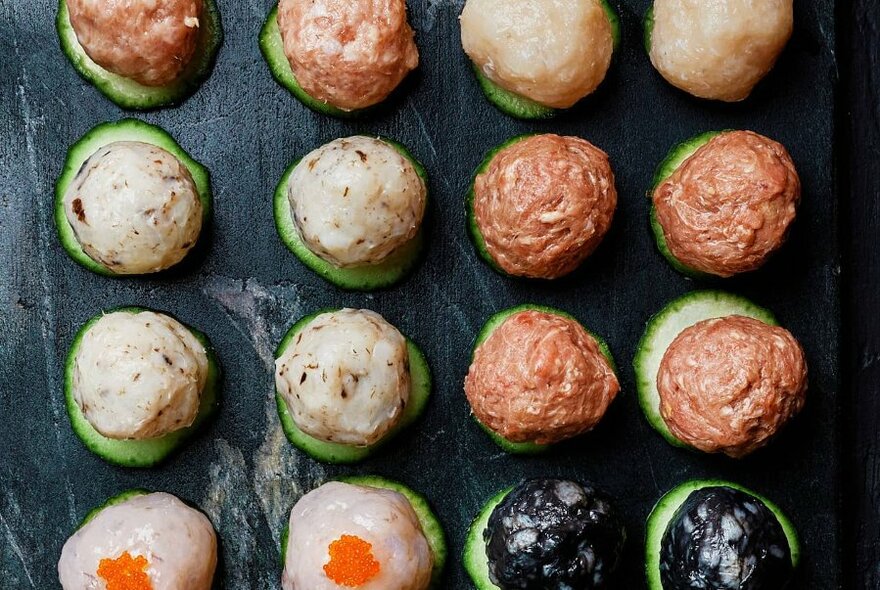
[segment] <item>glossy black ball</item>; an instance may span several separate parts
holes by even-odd
[[[491,581],[503,590],[585,590],[606,588],[609,580],[619,564],[626,536],[623,521],[608,497],[592,488],[572,481],[553,479],[537,479],[524,482],[512,490],[493,511],[484,532]]]
[[[707,487],[691,493],[674,514],[661,540],[660,571],[663,590],[779,590],[785,587],[792,576],[793,568],[789,543],[784,531],[775,514],[760,500],[747,493],[727,487]]]

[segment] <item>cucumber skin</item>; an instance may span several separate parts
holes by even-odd
[[[514,118],[524,120],[540,120],[552,118],[564,110],[546,106],[505,89],[488,78],[476,65],[472,63],[472,67],[480,87],[489,102],[496,108],[503,113]],[[598,0],[607,16],[612,30],[613,46],[615,51],[619,48],[621,40],[621,30],[619,17],[617,13],[607,0]]]
[[[793,567],[798,568],[801,551],[799,538],[795,528],[789,519],[779,507],[765,497],[743,486],[722,480],[690,480],[679,485],[668,492],[659,500],[648,517],[646,528],[646,543],[645,566],[649,590],[664,590],[660,578],[659,563],[662,538],[673,515],[692,492],[708,487],[728,487],[748,494],[760,501],[775,515],[788,539]]]
[[[643,43],[646,53],[650,54],[652,45],[652,37],[655,20],[654,15],[654,8],[653,2],[644,15],[643,24]]]
[[[509,487],[491,498],[483,507],[468,529],[462,559],[463,564],[473,583],[478,590],[498,590],[498,586],[491,582],[489,575],[488,560],[486,553],[486,544],[483,538],[483,533],[487,527],[489,518],[494,510],[513,489],[513,487]]]
[[[470,188],[465,200],[467,224],[471,240],[480,257],[496,272],[506,277],[517,278],[503,270],[493,258],[488,251],[485,240],[479,228],[474,211],[475,191],[475,182],[477,177],[485,172],[492,161],[501,151],[521,141],[537,135],[537,133],[529,133],[515,136],[492,148],[485,156],[474,172],[471,182]]]
[[[176,451],[199,431],[199,429],[217,413],[221,376],[219,363],[208,338],[201,332],[181,322],[200,342],[204,346],[208,360],[208,375],[201,396],[199,411],[195,420],[191,426],[155,439],[135,440],[116,440],[105,437],[96,431],[86,419],[73,396],[73,376],[76,354],[85,334],[105,313],[122,312],[138,313],[154,310],[130,306],[108,310],[92,317],[78,331],[71,346],[65,363],[64,382],[65,406],[74,432],[87,449],[109,463],[120,467],[137,468],[147,468],[159,464]],[[171,317],[171,315],[163,312],[155,312]],[[127,455],[116,454],[125,452]]]
[[[412,272],[421,259],[425,244],[425,231],[422,227],[415,237],[384,261],[376,265],[351,268],[339,268],[321,258],[309,250],[301,238],[295,226],[287,195],[287,190],[290,176],[302,158],[299,158],[285,170],[276,188],[273,199],[273,211],[276,229],[283,243],[304,265],[327,281],[340,288],[353,291],[371,291],[390,287],[401,281]],[[393,147],[411,162],[426,188],[429,186],[427,173],[424,167],[405,146],[389,138],[381,137],[379,139]],[[429,197],[426,193],[426,217]]]
[[[500,311],[490,317],[476,336],[472,349],[471,362],[474,360],[477,348],[508,318],[518,313],[526,311],[536,311],[559,316],[577,322],[597,343],[600,350],[609,363],[613,372],[617,374],[617,367],[610,349],[604,339],[592,332],[573,316],[563,311],[551,307],[533,304],[523,304]],[[540,444],[532,442],[525,442],[521,443],[509,441],[483,424],[472,412],[472,416],[477,423],[490,437],[493,441],[506,452],[513,454],[528,455],[542,454],[555,446],[554,444]]]
[[[369,113],[379,106],[378,104],[367,108],[348,111],[339,108],[319,100],[308,94],[299,84],[291,68],[283,49],[283,43],[277,21],[277,15],[278,9],[276,5],[270,12],[261,30],[259,37],[259,43],[262,55],[267,63],[274,79],[306,107],[319,114],[343,119],[356,118]]]
[[[223,41],[223,32],[220,14],[214,0],[205,0],[205,20],[208,25],[200,28],[204,30],[191,63],[182,74],[181,78],[167,87],[148,87],[110,72],[93,62],[79,43],[69,19],[69,11],[65,0],[60,0],[55,23],[62,51],[81,77],[92,85],[111,101],[123,109],[136,110],[150,110],[158,108],[178,105],[191,96],[209,76],[213,69],[217,54]],[[131,87],[129,92],[124,88],[116,88],[121,85]]]
[[[652,188],[649,195],[652,199],[659,185],[667,179],[699,149],[717,136],[728,131],[710,131],[699,134],[674,146],[657,167],[652,182]],[[679,261],[669,250],[664,231],[657,218],[656,209],[652,203],[649,214],[649,221],[657,249],[661,254],[674,269],[684,275],[694,279],[718,279],[715,275],[694,269]]]
[[[542,105],[525,97],[518,95],[503,88],[485,76],[477,66],[473,65],[474,72],[480,87],[488,101],[501,112],[513,118],[524,120],[540,120],[552,118],[558,114],[559,109]]]
[[[776,318],[770,311],[755,304],[746,298],[722,291],[714,290],[703,290],[688,293],[671,301],[648,320],[645,331],[638,344],[636,354],[633,361],[639,404],[648,422],[669,444],[680,448],[697,451],[678,439],[670,432],[659,411],[659,395],[656,391],[656,371],[648,376],[650,359],[656,354],[662,358],[666,351],[654,351],[653,338],[659,330],[663,329],[667,321],[674,320],[676,314],[687,310],[689,304],[711,299],[715,302],[717,307],[724,309],[725,313],[708,315],[679,329],[675,335],[699,321],[732,315],[746,315],[772,326],[778,326]]]
[[[440,590],[443,574],[448,555],[445,533],[439,520],[432,510],[429,503],[425,497],[401,483],[378,476],[371,475],[343,477],[336,480],[345,483],[367,487],[387,489],[398,492],[407,498],[418,518],[423,532],[434,557],[434,563],[429,589],[434,590]],[[281,567],[284,568],[289,536],[289,524],[286,524],[281,535]]]
[[[68,149],[64,166],[55,186],[54,218],[60,241],[65,250],[72,259],[85,268],[100,275],[110,277],[129,277],[138,275],[115,273],[90,257],[82,249],[67,219],[64,208],[64,198],[66,191],[86,160],[102,147],[118,141],[138,141],[150,144],[163,149],[175,156],[189,171],[193,179],[203,208],[202,225],[202,233],[210,222],[213,206],[210,172],[177,143],[169,133],[160,127],[135,119],[128,118],[117,121],[102,123],[92,128]]]
[[[276,403],[282,427],[289,442],[314,459],[328,464],[351,464],[359,462],[374,454],[403,430],[415,422],[424,413],[431,394],[432,382],[430,368],[424,355],[414,343],[407,338],[412,388],[409,401],[398,424],[376,443],[363,447],[320,441],[301,431],[296,425],[283,398],[276,388]],[[294,337],[318,316],[340,310],[337,308],[323,310],[307,315],[296,322],[289,330],[276,349],[275,358],[280,358]]]

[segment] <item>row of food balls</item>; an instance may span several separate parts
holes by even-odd
[[[519,118],[544,118],[568,108],[595,91],[604,80],[621,41],[620,19],[608,0],[467,0],[460,16],[462,46],[488,99],[502,111]],[[260,46],[275,78],[308,107],[337,117],[362,113],[384,101],[419,63],[419,52],[403,0],[281,0],[268,16],[260,36]],[[191,94],[209,74],[222,39],[221,19],[214,0],[135,0],[108,3],[101,0],[61,0],[57,23],[62,48],[79,73],[112,100],[126,108],[153,108],[178,103]],[[793,32],[793,0],[718,0],[706,3],[689,0],[655,0],[644,19],[644,41],[653,66],[669,83],[697,97],[723,101],[742,101],[771,69]]]
[[[740,457],[761,447],[804,405],[806,367],[799,343],[764,308],[722,292],[696,292],[674,301],[650,321],[635,361],[640,402],[650,423],[674,445]],[[220,368],[205,335],[164,313],[127,307],[95,316],[76,335],[66,364],[65,393],[72,428],[88,448],[111,463],[132,467],[152,467],[184,443],[217,410]],[[419,348],[379,314],[368,310],[343,309],[313,313],[297,321],[279,344],[274,368],[279,419],[290,442],[319,461],[352,464],[374,453],[424,412],[432,390],[429,366]],[[478,335],[464,389],[477,423],[508,453],[539,453],[596,427],[620,389],[609,347],[566,312],[528,304],[495,314]],[[328,482],[302,497],[292,509],[282,539],[283,589],[427,590],[438,587],[447,554],[443,528],[424,497],[400,483],[371,475]],[[613,499],[590,484],[543,477],[508,487],[489,500],[469,529],[463,556],[464,565],[478,589],[606,588],[613,583],[626,539],[624,520]],[[645,550],[648,581],[652,590],[783,588],[793,576],[800,554],[797,532],[782,511],[767,498],[731,482],[692,479],[661,497],[648,519]],[[109,588],[209,590],[215,575],[218,542],[212,525],[202,513],[169,494],[135,490],[121,494],[92,512],[65,544],[57,569],[64,590],[84,590],[100,579]]]
[[[763,446],[803,407],[808,372],[800,344],[767,311],[740,297],[717,291],[698,291],[673,301],[650,321],[634,361],[641,405],[650,423],[674,445],[741,457]],[[202,425],[217,408],[219,367],[205,336],[162,313],[127,307],[96,316],[79,331],[66,362],[66,400],[73,428],[87,447],[112,463],[145,468],[164,459]],[[73,257],[95,271],[117,275],[160,271],[180,261],[195,243],[210,205],[208,175],[164,131],[133,119],[99,126],[72,148],[57,188],[57,221],[62,242]],[[343,308],[300,318],[278,346],[275,377],[280,421],[291,442],[318,460],[347,464],[365,458],[423,413],[431,390],[430,370],[419,348],[376,312]],[[276,219],[282,238],[304,262],[338,284],[359,289],[387,285],[400,278],[417,260],[427,188],[424,170],[402,146],[385,139],[354,137],[334,141],[306,155],[285,174],[275,199]],[[595,428],[620,390],[615,363],[606,344],[566,312],[527,304],[495,314],[479,334],[463,389],[477,421],[503,449],[517,454],[539,452]],[[799,183],[789,156],[779,144],[752,132],[707,134],[676,147],[660,168],[654,194],[658,245],[678,267],[724,276],[759,266],[782,242],[799,200]],[[617,195],[606,155],[583,139],[539,134],[517,139],[491,154],[477,172],[469,205],[474,242],[489,263],[509,274],[549,278],[568,273],[596,247],[611,220]],[[425,588],[442,562],[442,533],[423,500],[399,484],[373,478],[325,485],[292,511],[284,578],[285,588]],[[620,517],[602,493],[575,482],[536,479],[495,497],[473,529],[464,562],[480,588],[542,587],[590,579],[601,588],[616,567],[624,537]],[[695,481],[684,484],[660,502],[649,526],[649,575],[658,588],[690,588],[682,580],[760,580],[763,589],[789,577],[799,555],[792,527],[772,503],[730,482]],[[213,573],[213,532],[195,543],[191,527],[143,542],[131,528],[165,526],[162,514],[189,509],[168,495],[123,496],[71,537],[58,567],[67,590],[94,576],[144,575],[150,580],[182,562],[149,559],[168,550],[197,561],[207,581]],[[671,212],[673,219],[692,218],[702,222],[702,234],[689,223],[662,224]],[[98,552],[92,534],[116,539]],[[405,510],[407,519],[383,517],[383,510]],[[727,207],[711,207],[702,200],[708,193]],[[330,511],[349,507],[337,520],[310,503]],[[142,504],[155,523],[133,509]],[[672,249],[680,241],[695,254]]]
[[[138,120],[128,119],[97,126],[71,147],[57,187],[56,214],[61,241],[71,256],[89,269],[105,275],[131,275],[161,272],[180,262],[195,247],[211,209],[209,173],[161,129]],[[281,239],[307,266],[340,287],[365,290],[393,285],[414,268],[424,247],[422,225],[428,201],[428,181],[425,169],[404,146],[388,138],[357,136],[336,139],[302,156],[284,172],[274,196],[274,217]],[[801,184],[791,156],[779,142],[750,131],[705,132],[674,147],[658,167],[651,190],[650,220],[659,250],[674,267],[691,276],[727,277],[759,269],[783,244],[794,221],[801,197]],[[517,135],[491,151],[477,168],[466,203],[469,230],[479,253],[491,267],[507,276],[555,280],[573,271],[599,246],[612,224],[618,198],[613,171],[606,153],[583,138],[550,134]]]
[[[807,370],[799,343],[765,309],[725,292],[697,292],[674,301],[650,321],[635,361],[640,402],[651,424],[673,444],[740,457],[764,445],[803,406]],[[99,314],[79,331],[66,364],[65,393],[72,427],[88,448],[110,462],[133,467],[153,466],[179,447],[217,408],[219,366],[205,335],[167,315],[135,307]],[[103,275],[158,273],[181,261],[196,243],[211,208],[209,174],[161,129],[131,120],[98,126],[71,149],[57,192],[56,219],[62,243],[76,261]],[[370,454],[424,412],[431,389],[430,371],[420,350],[382,317],[368,310],[345,309],[316,313],[295,323],[277,350],[276,383],[280,420],[291,442],[320,461],[355,462]],[[419,257],[427,192],[426,172],[404,147],[386,138],[352,137],[324,145],[287,169],[275,197],[275,218],[281,237],[306,265],[337,285],[358,290],[389,286],[409,272]],[[707,133],[677,146],[657,171],[651,217],[659,249],[675,267],[689,274],[727,276],[756,269],[783,243],[801,195],[797,174],[783,146],[752,132]],[[572,271],[596,248],[611,223],[618,196],[605,152],[580,138],[538,135],[515,138],[489,155],[478,171],[468,203],[471,232],[479,253],[496,269],[513,277],[554,278]],[[464,388],[477,422],[508,452],[539,452],[595,427],[620,389],[614,362],[605,343],[565,312],[528,304],[494,315],[479,334]],[[303,497],[293,508],[283,540],[284,590],[422,590],[439,585],[446,554],[442,528],[424,498],[399,483],[368,476],[327,483]],[[548,117],[592,93],[604,79],[621,36],[617,16],[605,0],[468,0],[461,17],[462,43],[488,99],[507,114],[524,118]],[[463,563],[479,589],[606,588],[618,566],[626,534],[614,501],[588,484],[540,478],[504,490],[490,500],[470,528]],[[267,20],[259,43],[276,79],[310,108],[339,117],[361,113],[385,100],[419,61],[403,0],[282,0]],[[81,74],[125,108],[152,108],[182,101],[208,74],[222,36],[218,11],[211,0],[140,0],[123,3],[62,0],[57,23],[63,49]],[[798,562],[798,540],[791,524],[770,500],[730,482],[690,481],[664,496],[649,517],[645,564],[651,589],[784,587]],[[218,542],[207,517],[169,494],[131,491],[94,510],[64,546],[58,572],[64,590],[210,588],[215,573]],[[651,62],[669,82],[696,96],[727,101],[743,100],[770,69],[792,32],[792,0],[656,1],[644,21]]]

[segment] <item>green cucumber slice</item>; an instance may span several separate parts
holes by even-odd
[[[349,464],[361,461],[373,454],[405,428],[413,423],[424,413],[430,396],[432,384],[430,369],[425,356],[415,344],[407,338],[411,379],[411,388],[410,399],[397,425],[380,441],[372,445],[362,447],[322,441],[311,437],[298,428],[281,394],[276,390],[276,403],[282,427],[289,441],[298,448],[316,460],[334,464]],[[296,335],[318,316],[339,309],[326,309],[306,316],[297,321],[289,330],[277,348],[275,358],[279,358],[286,350]]]
[[[793,567],[797,569],[801,552],[799,538],[792,523],[779,507],[762,495],[737,484],[720,480],[692,480],[681,484],[663,496],[654,507],[647,521],[646,542],[646,571],[649,590],[663,590],[660,575],[660,559],[662,538],[674,514],[693,492],[708,487],[728,487],[749,494],[764,504],[777,518],[788,540]]]
[[[512,490],[512,486],[497,494],[486,503],[468,529],[463,554],[463,561],[464,567],[478,590],[498,590],[499,587],[492,582],[489,573],[488,558],[486,552],[486,544],[483,534],[487,527],[490,516],[494,510]]]
[[[548,107],[525,97],[506,90],[488,78],[475,64],[473,67],[479,86],[490,103],[496,108],[505,114],[514,118],[525,120],[536,120],[552,118],[558,113],[559,109]]]
[[[65,365],[64,383],[65,403],[72,428],[77,436],[88,449],[109,463],[123,467],[140,468],[151,467],[159,463],[180,447],[200,429],[217,411],[219,393],[220,369],[216,356],[206,335],[192,327],[186,326],[205,348],[208,359],[208,373],[204,389],[201,396],[199,411],[195,420],[191,426],[155,439],[135,440],[119,440],[107,438],[94,429],[82,412],[73,395],[73,378],[76,355],[84,335],[104,314],[97,315],[84,324],[77,333],[70,348]],[[112,310],[132,313],[134,314],[150,310],[138,307],[125,307]]]
[[[495,271],[505,276],[512,276],[501,268],[488,251],[485,240],[479,228],[474,212],[475,190],[475,181],[478,176],[485,173],[495,156],[504,149],[535,135],[535,132],[512,137],[489,151],[478,166],[473,175],[468,193],[466,197],[466,212],[469,234],[479,256]]]
[[[668,347],[683,330],[701,321],[733,315],[738,315],[753,318],[773,326],[779,325],[772,313],[745,298],[722,291],[707,290],[691,292],[672,301],[648,321],[645,332],[639,343],[633,363],[636,375],[636,383],[640,406],[650,425],[672,445],[684,448],[691,448],[676,438],[669,430],[660,412],[660,399],[656,383],[660,365]]]
[[[419,261],[424,247],[424,230],[420,229],[416,237],[378,264],[352,268],[340,268],[314,254],[304,242],[295,224],[287,195],[290,176],[301,160],[300,158],[288,167],[282,176],[274,194],[273,210],[276,228],[285,246],[298,257],[304,265],[329,282],[343,289],[359,291],[369,291],[390,287],[405,278],[415,267]],[[422,164],[401,143],[383,137],[379,138],[396,149],[411,162],[423,182],[428,186],[427,174]]]
[[[375,475],[340,477],[339,482],[366,487],[389,489],[405,496],[410,503],[419,520],[423,532],[434,557],[430,589],[434,590],[439,589],[448,554],[444,530],[439,520],[431,508],[426,498],[403,484]],[[281,566],[284,567],[289,535],[289,524],[286,524],[281,536]]]
[[[474,72],[481,89],[490,103],[500,111],[514,118],[526,120],[536,120],[552,118],[563,110],[543,105],[528,98],[512,92],[505,89],[488,78],[477,65],[473,65]],[[607,16],[612,30],[613,46],[615,51],[619,48],[621,40],[621,30],[619,17],[615,9],[609,4],[608,0],[599,0]]]
[[[178,80],[168,86],[158,87],[145,86],[135,81],[113,73],[96,64],[83,49],[70,22],[66,0],[60,0],[56,21],[56,27],[62,50],[82,78],[92,84],[111,101],[124,109],[143,110],[179,104],[194,93],[211,72],[223,37],[220,15],[214,0],[205,0],[203,19],[196,51],[189,65]]]
[[[652,197],[659,185],[668,178],[699,149],[715,137],[719,135],[724,131],[709,131],[691,138],[673,147],[655,171],[651,192]],[[663,229],[657,218],[656,209],[652,204],[649,215],[651,228],[654,235],[656,246],[662,255],[675,270],[691,278],[702,279],[712,278],[713,275],[691,268],[679,261],[670,251],[667,243]]]
[[[650,54],[652,45],[652,38],[655,21],[654,14],[654,8],[653,3],[646,12],[643,21],[643,41],[644,47],[647,53]]]
[[[259,41],[261,51],[275,80],[290,92],[304,105],[317,113],[340,118],[350,118],[360,116],[370,111],[376,107],[346,111],[310,96],[299,84],[284,52],[283,43],[277,19],[277,5],[269,14],[260,32]]]
[[[93,128],[69,148],[63,169],[56,184],[55,192],[54,217],[61,244],[73,260],[93,272],[106,276],[132,276],[117,274],[91,258],[83,250],[65,214],[64,207],[64,196],[69,186],[85,162],[100,148],[109,144],[122,141],[134,141],[152,144],[167,151],[176,157],[190,172],[203,207],[203,229],[210,219],[212,208],[212,197],[209,170],[195,160],[162,128],[134,119],[123,119],[116,122],[108,122],[100,124]]]
[[[551,307],[533,304],[524,304],[500,311],[490,317],[476,337],[472,350],[471,361],[473,362],[477,348],[502,324],[511,316],[524,311],[537,311],[555,315],[578,322],[596,341],[600,350],[608,361],[613,371],[617,374],[617,367],[607,343],[600,337],[585,327],[573,316],[563,311]],[[513,454],[539,454],[547,451],[555,445],[540,444],[531,442],[513,442],[505,439],[482,423],[474,414],[471,415],[478,424],[491,438],[494,442],[506,452]]]

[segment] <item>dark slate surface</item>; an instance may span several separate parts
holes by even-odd
[[[856,542],[849,583],[860,590],[880,589],[880,437],[878,431],[880,408],[880,302],[877,295],[880,290],[880,169],[877,165],[877,156],[880,151],[880,64],[880,5],[871,0],[858,0],[841,12],[841,20],[852,24],[846,43],[842,71],[848,75],[844,87],[851,99],[845,106],[850,130],[841,142],[850,174],[841,176],[843,195],[849,195],[848,207],[849,236],[842,242],[847,244],[846,285],[847,352],[845,390],[851,392],[844,398],[849,409],[844,420],[853,427],[843,429],[846,448],[855,448],[848,455],[846,478],[854,483],[845,501],[856,508],[846,528],[846,538]]]
[[[312,114],[272,81],[255,42],[270,0],[220,1],[227,37],[214,76],[185,106],[142,116],[167,128],[213,172],[216,210],[210,246],[182,269],[156,278],[112,280],[92,275],[69,260],[58,243],[51,220],[52,189],[68,145],[95,124],[125,115],[76,76],[59,51],[52,23],[55,5],[47,0],[0,0],[0,331],[4,336],[0,351],[0,588],[56,588],[54,569],[61,545],[87,511],[114,493],[135,486],[172,491],[204,508],[222,537],[226,588],[278,588],[277,541],[287,510],[301,493],[334,474],[373,472],[398,478],[429,496],[447,528],[452,556],[446,588],[470,588],[458,560],[465,528],[484,501],[501,488],[527,475],[562,475],[591,480],[619,499],[631,536],[620,588],[643,588],[641,545],[647,512],[662,493],[688,477],[729,477],[766,493],[788,511],[802,533],[805,551],[798,588],[832,589],[841,586],[839,383],[840,272],[832,142],[835,131],[835,28],[833,0],[797,2],[796,34],[774,72],[745,104],[727,106],[696,101],[665,85],[651,68],[641,46],[639,20],[647,0],[620,1],[625,41],[608,79],[597,95],[556,121],[526,124],[503,117],[482,99],[457,41],[460,0],[415,0],[411,9],[424,64],[386,110],[364,121],[344,122]],[[772,447],[741,463],[670,449],[646,424],[637,408],[630,362],[646,319],[669,299],[699,286],[670,270],[652,247],[644,195],[654,167],[673,143],[713,128],[752,128],[788,145],[804,179],[804,205],[790,244],[765,270],[727,285],[771,308],[804,343],[811,366],[812,389],[807,410]],[[210,334],[226,372],[220,418],[179,455],[157,470],[133,471],[110,467],[86,451],[71,432],[63,407],[60,379],[65,352],[77,327],[100,309],[123,304],[145,305],[172,312]],[[300,315],[328,305],[363,306],[381,312],[424,347],[436,374],[436,395],[424,419],[381,456],[351,469],[320,466],[293,450],[281,435],[272,400],[271,351],[287,327]],[[426,165],[433,180],[429,257],[409,281],[392,290],[369,295],[339,292],[304,269],[275,236],[270,197],[280,173],[294,158],[328,140],[355,132],[378,133],[404,141]],[[591,261],[572,277],[550,284],[510,281],[490,272],[476,257],[464,231],[462,200],[472,171],[486,150],[512,135],[527,131],[553,131],[584,136],[609,152],[617,174],[620,206],[613,230]],[[608,340],[622,368],[623,393],[597,432],[542,458],[514,458],[500,453],[470,420],[461,387],[474,334],[492,311],[528,300],[567,308]],[[866,366],[876,363],[876,339],[863,349]],[[877,447],[860,450],[873,461]],[[868,195],[865,175],[857,186]]]

